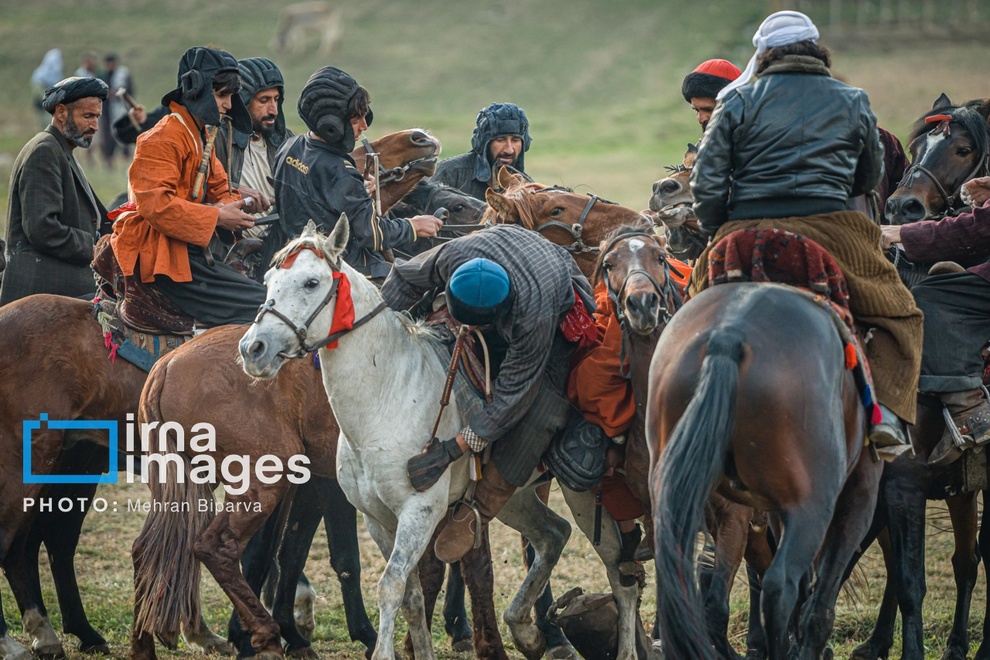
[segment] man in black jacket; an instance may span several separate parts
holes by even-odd
[[[479,112],[471,141],[472,151],[439,162],[432,180],[458,189],[482,201],[486,200],[485,193],[490,188],[497,188],[497,169],[505,166],[531,180],[525,172],[524,157],[531,144],[528,119],[523,109],[511,103],[493,103]]]
[[[313,219],[322,231],[329,232],[344,214],[351,227],[350,240],[344,255],[346,261],[364,275],[375,280],[383,280],[391,267],[382,252],[391,248],[407,246],[418,238],[435,236],[443,222],[433,216],[421,215],[404,220],[377,216],[363,176],[348,153],[354,148],[356,139],[366,130],[373,120],[368,92],[346,73],[329,65],[314,73],[303,87],[298,104],[299,115],[310,130],[285,142],[276,155],[274,191],[280,219],[273,227],[266,244],[265,264],[273,251],[301,233],[308,220]]]
[[[51,124],[27,143],[16,158],[11,177],[7,224],[7,265],[0,293],[0,305],[37,293],[48,293],[77,297],[95,293],[95,282],[90,266],[95,241],[106,218],[106,209],[97,197],[73,154],[76,147],[89,148],[98,129],[103,103],[109,93],[106,84],[96,78],[68,78],[47,89],[42,102],[44,109],[53,116]]]

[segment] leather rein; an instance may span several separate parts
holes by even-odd
[[[327,338],[308,344],[306,340],[309,327],[337,294],[339,279],[334,277],[332,284],[324,298],[309,316],[304,323],[297,325],[284,314],[276,309],[274,299],[269,299],[261,306],[253,323],[258,324],[266,314],[270,314],[280,320],[292,330],[299,343],[299,347],[295,353],[279,352],[278,356],[287,359],[301,358],[335,341],[370,321],[387,307],[383,300],[374,309],[353,323],[352,327],[332,333]],[[309,249],[327,261],[333,271],[339,272],[339,268],[335,267],[319,249],[309,246],[303,246],[300,250]]]
[[[566,250],[573,254],[593,253],[601,251],[598,246],[588,246],[583,239],[584,224],[595,204],[599,201],[605,204],[615,204],[596,195],[588,193],[589,199],[576,223],[568,224],[554,220],[534,228],[535,232],[542,233],[549,228],[556,227],[568,232],[574,240],[571,244],[562,246]],[[563,190],[559,188],[544,188],[537,192],[549,192]]]

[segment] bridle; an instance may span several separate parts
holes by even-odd
[[[287,359],[291,359],[303,357],[323,347],[336,341],[343,336],[365,324],[386,308],[386,303],[382,301],[372,310],[364,316],[354,322],[351,327],[330,334],[327,338],[308,344],[306,340],[310,326],[337,294],[340,278],[334,277],[331,286],[322,301],[302,324],[296,324],[284,314],[276,309],[274,299],[269,299],[260,307],[253,323],[258,324],[266,314],[271,314],[290,328],[295,335],[299,343],[299,348],[295,353],[279,352],[278,356]],[[278,268],[289,268],[298,254],[304,250],[310,250],[327,262],[333,272],[339,273],[340,269],[326,257],[322,250],[310,245],[303,245],[295,251],[288,254]]]
[[[366,151],[364,177],[371,175],[375,184],[375,205],[377,214],[381,216],[381,185],[401,181],[409,171],[425,163],[437,163],[436,150],[431,155],[410,161],[386,170],[381,165],[381,154],[375,151],[367,138],[362,136],[361,141]]]
[[[939,219],[948,215],[954,210],[956,202],[961,196],[963,184],[978,176],[984,176],[990,173],[990,148],[986,142],[972,172],[962,179],[959,185],[951,195],[946,192],[945,188],[936,176],[919,162],[912,163],[905,171],[901,181],[897,184],[897,188],[907,185],[910,179],[916,174],[921,174],[927,177],[934,185],[944,204],[942,212],[936,215],[930,213],[924,220]],[[938,124],[924,135],[931,135],[941,131],[947,139],[951,133],[952,116],[947,114],[938,114],[925,118],[926,123],[936,123]],[[926,153],[918,160],[923,160],[928,154]]]
[[[602,198],[596,195],[588,193],[589,199],[576,223],[570,224],[554,220],[534,228],[535,232],[542,233],[550,227],[560,228],[569,233],[574,240],[571,244],[561,246],[566,250],[573,254],[595,253],[600,251],[599,246],[588,246],[583,239],[584,224],[596,203],[600,201],[605,204],[615,205],[616,203]],[[554,187],[540,189],[538,193],[561,191],[572,192],[566,189]]]
[[[671,231],[674,229],[681,228],[692,246],[703,251],[708,246],[708,241],[696,232],[688,227],[685,227],[683,223],[675,227],[669,228],[660,220],[660,223],[654,222],[654,227],[662,227]],[[659,220],[666,213],[687,206],[692,202],[681,202],[665,206],[656,212],[656,216]],[[673,175],[685,172],[689,173],[693,170],[693,166],[689,167],[682,163],[675,166],[666,166],[665,168]],[[680,256],[681,251],[677,256]]]
[[[660,312],[665,326],[671,320],[676,302],[671,275],[671,267],[654,231],[636,231],[619,235],[611,239],[601,251],[600,262],[606,289],[612,304],[623,335],[620,357],[620,375],[626,378],[630,377],[630,373],[627,369],[626,359],[630,328],[629,323],[619,296],[624,291],[629,280],[635,275],[642,275],[652,284],[660,300]],[[607,273],[604,269],[606,257],[619,242],[635,237],[644,237],[650,239],[661,248],[660,260],[665,271],[665,283],[662,287],[653,276],[643,268],[635,268],[628,271],[618,291],[612,289]]]

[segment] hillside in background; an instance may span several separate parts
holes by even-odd
[[[0,0],[0,71],[10,93],[0,97],[0,199],[5,209],[10,162],[38,126],[28,90],[30,74],[50,47],[62,48],[66,75],[76,69],[82,51],[115,52],[134,75],[137,100],[152,108],[174,86],[178,59],[188,46],[218,44],[238,57],[267,56],[278,62],[286,77],[289,127],[302,130],[294,105],[308,74],[328,63],[344,68],[371,91],[376,116],[371,137],[414,125],[428,128],[443,142],[445,157],[467,151],[476,111],[492,101],[512,101],[527,109],[534,143],[526,166],[540,182],[568,185],[637,208],[646,206],[652,182],[662,174],[664,165],[678,163],[686,143],[699,138],[699,128],[680,94],[680,80],[700,61],[718,55],[743,66],[751,53],[750,37],[762,18],[782,3],[761,1],[555,0],[419,0],[412,2],[377,0],[337,3],[342,17],[342,36],[328,57],[316,54],[315,42],[303,43],[299,53],[274,53],[269,46],[282,4],[257,0],[205,3],[195,0],[53,0],[30,3]],[[869,92],[880,123],[904,138],[911,122],[943,91],[958,101],[990,93],[982,67],[990,54],[990,45],[946,32],[899,36],[869,24],[855,32],[835,30],[834,73]],[[102,199],[109,201],[125,186],[123,166],[111,173],[82,155],[81,160]],[[842,3],[837,0],[802,5],[823,29],[823,43],[830,46],[829,9]]]

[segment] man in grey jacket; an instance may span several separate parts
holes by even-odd
[[[5,304],[32,294],[47,293],[77,297],[95,293],[95,282],[90,265],[95,241],[106,218],[106,211],[72,153],[78,147],[89,148],[97,131],[104,101],[108,94],[108,86],[97,78],[68,78],[47,89],[42,102],[43,107],[52,117],[51,124],[27,143],[16,157],[10,181],[7,224],[7,266],[0,292],[0,304]]]
[[[479,112],[471,141],[472,151],[438,162],[433,180],[458,189],[482,201],[486,200],[485,193],[490,188],[497,188],[497,169],[505,166],[531,180],[525,172],[524,158],[531,144],[528,119],[523,109],[511,103],[493,103]]]

